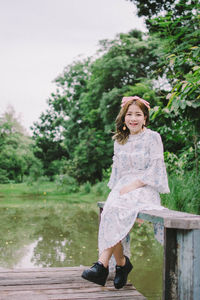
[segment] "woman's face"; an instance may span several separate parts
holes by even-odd
[[[143,125],[145,125],[145,122],[146,118],[144,115],[144,114],[140,108],[135,104],[131,104],[129,107],[127,112],[125,116],[125,124],[128,128],[130,130],[130,134],[136,134],[142,131]]]

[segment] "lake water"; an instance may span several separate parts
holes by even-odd
[[[26,200],[23,205],[12,205],[0,208],[0,224],[1,228],[0,233],[0,268],[22,268],[45,267],[64,267],[85,265],[89,266],[97,260],[98,254],[97,245],[98,223],[98,209],[91,211],[89,205],[69,204],[63,201],[50,204],[45,201],[33,203]],[[140,292],[146,296],[148,300],[160,300],[162,292],[162,270],[163,248],[155,239],[152,225],[146,223],[141,225],[136,224],[131,233],[131,247],[132,255],[131,260],[134,266],[133,270],[129,276],[130,281]]]

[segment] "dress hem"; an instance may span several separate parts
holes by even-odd
[[[139,211],[136,213],[136,216],[134,220],[133,221],[133,222],[127,231],[126,234],[124,234],[122,238],[119,240],[111,244],[110,246],[103,249],[100,251],[99,249],[99,255],[101,255],[101,253],[105,250],[109,249],[117,245],[120,241],[122,242],[123,240],[131,230],[133,227],[137,218]],[[122,245],[123,247],[123,242]]]

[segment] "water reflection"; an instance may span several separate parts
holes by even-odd
[[[0,267],[9,268],[50,267],[62,267],[84,265],[90,265],[97,260],[98,255],[97,246],[98,218],[97,211],[90,211],[81,209],[78,205],[63,203],[57,205],[47,206],[37,205],[37,207],[30,206],[23,207],[0,208],[1,219],[0,223],[1,227],[0,234]],[[140,226],[136,224],[134,229],[131,233],[132,243],[131,241],[132,259],[134,269],[130,276],[130,280],[136,287],[142,293],[146,296],[148,300],[157,300],[161,299],[162,261],[162,247],[154,238],[153,228],[145,223]]]
[[[38,241],[36,241],[30,244],[31,245],[25,246],[23,249],[22,247],[23,255],[23,256],[20,261],[16,264],[15,268],[33,268],[35,266],[33,262],[32,263],[32,259],[35,247],[37,246]],[[42,265],[41,265],[38,267],[42,267]]]
[[[0,245],[0,267],[10,267],[12,268],[20,266],[25,267],[29,266],[34,267],[40,266],[45,267],[73,266],[82,264],[88,261],[88,256],[94,262],[97,258],[97,242],[98,220],[97,212],[85,212],[79,208],[71,205],[67,206],[46,208],[33,209],[31,212],[25,209],[18,208],[0,209],[1,218]],[[32,251],[32,257],[30,253]]]
[[[155,239],[154,234],[153,225],[145,223],[140,226],[136,223],[131,233],[131,243],[132,261],[134,266],[134,270],[130,275],[130,280],[139,291],[146,296],[148,300],[162,300],[162,278],[163,256],[163,248],[159,242]]]

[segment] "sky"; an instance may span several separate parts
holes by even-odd
[[[21,123],[31,135],[30,126],[35,122],[39,120],[40,114],[48,108],[47,100],[56,89],[54,79],[63,72],[65,66],[73,62],[78,56],[85,57],[94,55],[98,47],[99,40],[106,39],[113,39],[117,33],[121,32],[126,33],[132,29],[136,28],[145,32],[144,20],[136,16],[136,8],[130,1],[124,0],[0,0],[0,116],[6,111],[7,107],[11,105],[20,119]]]

